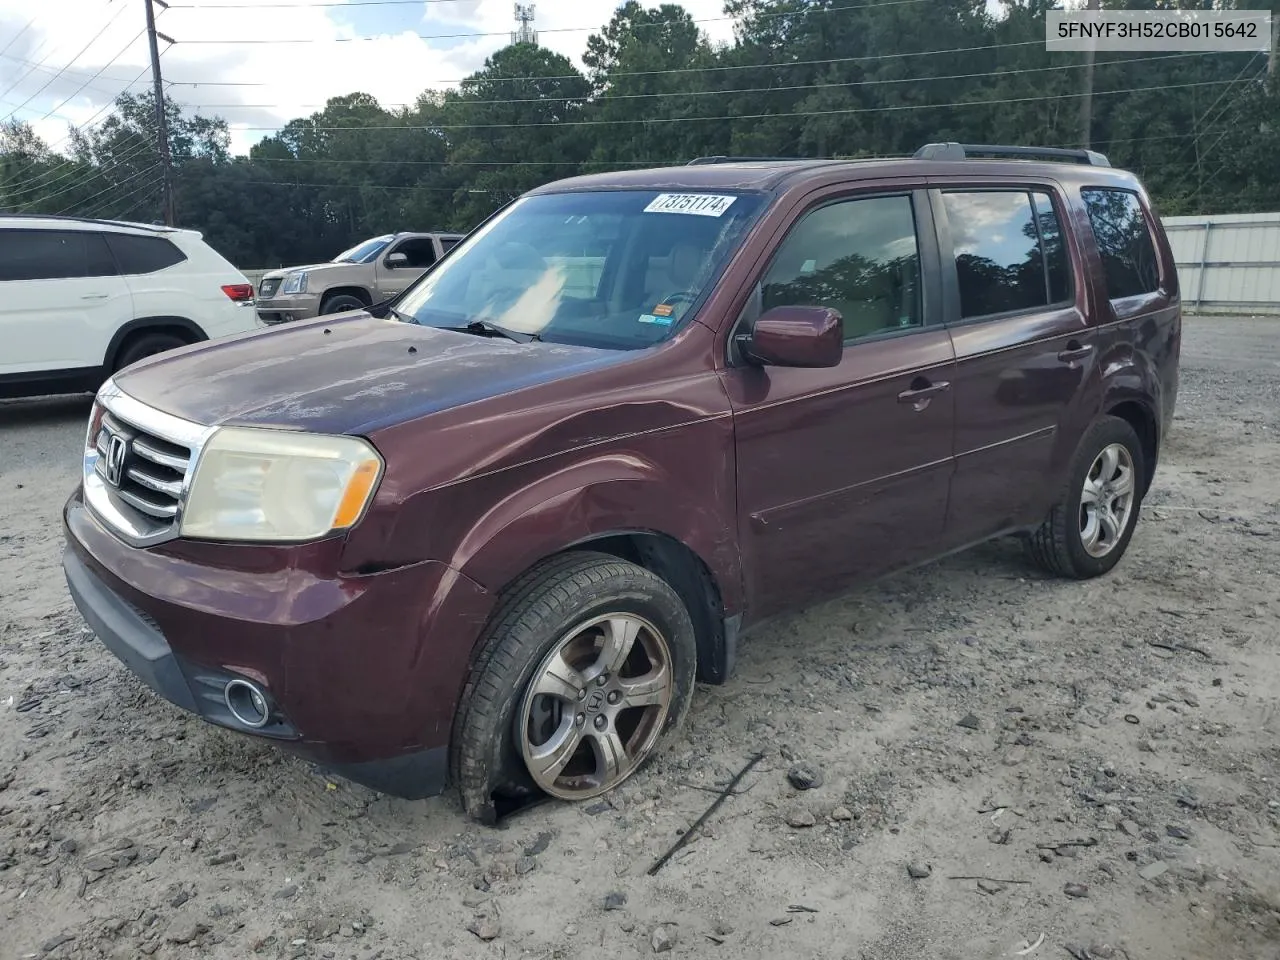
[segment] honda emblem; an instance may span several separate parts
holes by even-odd
[[[125,438],[117,434],[110,434],[106,454],[104,476],[107,482],[113,486],[119,487],[122,479],[124,465],[128,449],[128,443]]]

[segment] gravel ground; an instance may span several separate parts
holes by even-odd
[[[1154,960],[1269,960],[1280,957],[1280,659],[1275,640],[1280,608],[1280,320],[1219,318],[1187,321],[1178,420],[1128,556],[1109,577],[1083,584],[1041,579],[1010,543],[995,543],[770,624],[750,637],[736,678],[726,687],[700,689],[685,734],[607,804],[534,806],[491,831],[464,821],[451,797],[416,804],[377,797],[259,744],[192,720],[145,690],[87,633],[67,596],[59,565],[59,507],[75,481],[86,399],[0,404],[0,735],[0,927],[5,955],[64,957],[584,958],[648,956],[978,960],[1000,957]],[[652,877],[645,872],[758,749],[765,756],[689,845]],[[799,792],[787,780],[798,762],[817,769],[822,784]]]

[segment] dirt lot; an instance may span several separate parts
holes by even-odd
[[[670,945],[670,956],[984,960],[999,957],[1224,960],[1280,957],[1280,439],[1280,321],[1216,319],[1188,322],[1178,422],[1128,556],[1110,577],[1083,585],[1042,579],[1025,566],[1015,544],[996,543],[769,625],[750,637],[736,679],[726,687],[700,689],[686,733],[608,804],[536,806],[492,831],[463,821],[452,798],[412,804],[378,797],[253,742],[191,720],[137,684],[84,629],[67,596],[59,565],[59,507],[75,480],[86,400],[0,404],[0,926],[4,956],[273,958],[644,957]],[[696,838],[654,877],[645,872],[756,750],[766,755]],[[794,762],[817,766],[824,783],[801,793],[787,783]]]

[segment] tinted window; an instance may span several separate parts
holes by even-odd
[[[716,282],[730,253],[736,248],[763,202],[757,194],[676,194],[645,190],[602,190],[526,196],[514,202],[472,234],[397,303],[397,311],[417,323],[440,327],[464,327],[479,319],[548,341],[618,349],[639,349],[664,340],[677,330]]]
[[[1028,192],[946,192],[943,197],[952,236],[963,318],[968,318],[1037,308],[1068,299],[1070,290],[1066,251],[1057,218],[1047,195],[1037,194],[1035,213]]]
[[[11,281],[116,276],[116,269],[101,234],[84,231],[5,230],[0,230],[0,281]]]
[[[365,241],[339,254],[332,262],[368,263],[377,257],[390,243],[394,239],[394,235],[386,235]]]
[[[911,198],[900,196],[845,201],[815,210],[800,222],[782,244],[762,283],[762,307],[766,310],[779,306],[827,306],[842,313],[846,340],[875,334],[883,331],[921,325],[920,265]]]
[[[460,238],[441,238],[441,244],[442,250],[446,252],[456,246]]]
[[[1131,192],[1102,188],[1081,190],[1101,257],[1109,298],[1116,299],[1157,291],[1159,285],[1159,273],[1155,249],[1138,197]]]
[[[123,275],[136,275],[152,273],[186,260],[186,256],[171,242],[159,237],[108,233],[106,239]]]

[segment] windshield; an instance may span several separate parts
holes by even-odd
[[[549,341],[618,349],[640,349],[669,337],[716,279],[762,203],[760,194],[682,194],[627,190],[539,195],[521,198],[470,237],[396,304],[396,312],[409,321],[435,327],[464,327],[481,321]]]
[[[336,256],[332,262],[367,263],[375,259],[393,238],[392,234],[367,240]]]

